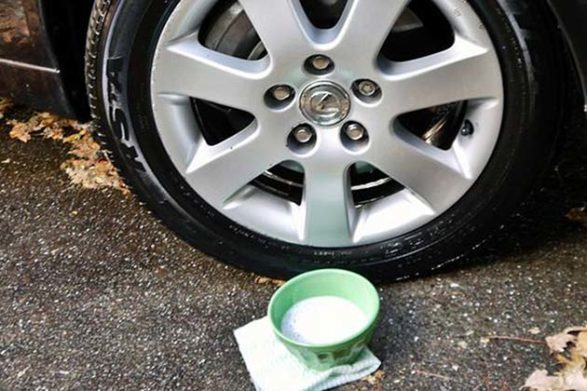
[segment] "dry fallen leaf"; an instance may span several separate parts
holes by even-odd
[[[10,137],[26,143],[35,135],[40,135],[47,139],[59,140],[63,138],[64,127],[70,127],[75,129],[75,123],[74,121],[62,119],[49,113],[35,113],[26,122],[14,120],[8,121],[8,124],[12,126],[10,133]]]
[[[547,370],[537,370],[527,379],[526,383],[523,388],[536,391],[553,391],[559,382],[559,378],[553,376],[549,376]]]
[[[587,360],[587,329],[583,329],[578,335],[575,344],[576,344],[575,348],[575,352],[580,355],[585,359]]]
[[[64,136],[64,132],[63,128],[50,126],[52,127],[45,128],[42,133],[43,138],[48,139],[55,141],[63,140]]]
[[[577,327],[567,328],[563,332],[546,338],[546,342],[551,352],[551,353],[558,352],[563,352],[566,348],[568,344],[576,342],[577,337],[575,334],[580,332],[587,331],[587,328]]]
[[[582,225],[587,228],[587,207],[578,207],[580,208],[575,208],[570,210],[567,214],[566,217],[571,221]]]
[[[55,141],[59,141],[70,146],[68,154],[73,156],[60,166],[68,175],[72,183],[77,184],[89,189],[96,189],[109,187],[117,189],[126,194],[130,193],[115,168],[111,163],[106,154],[102,152],[98,143],[94,141],[89,124],[81,124],[75,121],[61,118],[50,113],[34,113],[30,118],[25,121],[11,120],[7,122],[11,126],[10,137],[25,143],[30,141],[32,137],[37,136]],[[0,111],[2,107],[2,100],[0,100]]]
[[[587,391],[587,327],[575,327],[568,328],[561,333],[553,336],[547,337],[546,341],[556,361],[561,367],[560,371],[553,376],[549,376],[548,372],[544,370],[535,371],[528,379],[523,389],[537,391]]]
[[[587,377],[585,377],[584,368],[581,370],[576,370],[571,373],[568,373],[565,377],[565,381],[563,391],[587,391]]]
[[[280,287],[285,284],[286,281],[271,279],[267,277],[260,276],[256,276],[254,282],[257,284],[262,285],[271,284],[275,286]]]
[[[85,188],[90,189],[96,189],[110,187],[117,189],[126,194],[128,190],[121,181],[116,171],[109,161],[104,160],[98,161],[79,159],[69,159],[60,166],[68,175],[72,183],[80,185]]]
[[[72,136],[66,138],[64,142],[70,144],[71,148],[69,154],[81,159],[92,160],[96,160],[100,152],[100,148],[99,144],[95,142],[90,134],[84,131],[75,134],[75,138]]]
[[[385,376],[385,372],[382,369],[378,370],[372,374],[362,379],[364,381],[368,383],[373,386],[376,386],[381,384]]]
[[[12,139],[16,139],[24,143],[26,143],[31,140],[32,136],[31,137],[31,132],[27,124],[23,123],[13,123],[15,124],[8,122],[12,125],[12,129],[10,131],[9,135]]]
[[[566,333],[561,333],[556,335],[550,336],[546,338],[546,342],[551,352],[552,353],[559,352],[563,352],[569,344],[574,342],[577,339],[574,335]]]

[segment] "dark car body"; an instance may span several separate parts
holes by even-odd
[[[94,0],[0,0],[0,96],[5,96],[39,109],[50,111],[69,117],[84,117],[88,115],[87,100],[84,84],[84,61],[85,39],[91,10]]]
[[[50,111],[69,117],[84,118],[88,116],[88,107],[84,84],[84,60],[86,32],[94,0],[0,0],[0,96],[5,96],[38,109]],[[556,19],[562,37],[567,47],[569,65],[573,66],[581,83],[583,95],[587,99],[587,6],[587,0],[531,0],[545,2]]]

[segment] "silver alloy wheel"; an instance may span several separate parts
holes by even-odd
[[[198,35],[204,19],[218,0],[181,0],[165,26],[153,61],[151,90],[154,116],[163,143],[173,163],[193,189],[207,202],[230,219],[252,230],[273,238],[308,246],[331,247],[349,247],[376,242],[406,233],[428,223],[457,203],[481,175],[491,156],[500,134],[504,100],[503,82],[498,57],[489,35],[471,6],[461,0],[433,0],[452,26],[455,36],[454,44],[442,52],[403,62],[381,61],[379,54],[384,42],[410,0],[349,0],[340,20],[334,28],[322,31],[310,23],[298,0],[239,0],[269,54],[258,60],[245,60],[210,50],[200,43]],[[443,150],[428,144],[405,130],[397,118],[403,114],[430,107],[467,100],[466,118],[474,127],[475,133],[458,135],[450,149]],[[308,88],[317,83],[340,86],[351,101],[343,123],[313,121],[317,139],[310,149],[297,150],[289,147],[287,141],[293,129],[309,120],[302,111],[299,99]],[[254,121],[240,132],[216,145],[208,145],[193,114],[191,97],[246,111],[255,117]],[[369,163],[405,187],[402,191],[368,204],[355,206],[350,188],[349,167],[358,162]],[[252,186],[251,182],[268,170],[285,162],[297,162],[304,170],[303,200],[299,205]],[[345,121],[360,123],[367,131],[370,139],[359,148],[350,148],[340,137]],[[279,85],[292,86],[297,94],[286,106],[275,107],[267,104],[266,92]],[[351,92],[356,80],[372,80],[380,87],[381,97],[375,101],[362,101]],[[336,64],[328,74],[312,74],[303,67],[306,60],[317,54],[327,56]]]

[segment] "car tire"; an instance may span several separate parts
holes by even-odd
[[[88,91],[97,134],[127,182],[142,201],[169,227],[190,244],[227,263],[258,273],[274,277],[288,277],[309,270],[328,267],[349,269],[377,279],[394,280],[426,274],[460,259],[487,240],[528,194],[539,175],[545,168],[554,149],[563,93],[559,78],[561,53],[548,11],[539,0],[472,0],[468,2],[482,21],[496,47],[504,83],[505,105],[499,138],[488,163],[475,183],[457,203],[432,221],[406,233],[372,243],[339,248],[300,245],[262,234],[233,221],[206,202],[187,182],[174,165],[162,142],[154,119],[150,94],[151,61],[163,28],[179,1],[132,0],[97,0],[94,7],[87,43],[86,68]]]

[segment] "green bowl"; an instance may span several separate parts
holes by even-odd
[[[297,276],[278,289],[270,301],[268,315],[275,333],[280,341],[299,359],[308,367],[313,369],[322,370],[355,362],[358,357],[370,341],[376,326],[380,306],[378,293],[374,286],[366,279],[358,274],[343,270],[333,269],[322,269]],[[362,330],[350,337],[332,344],[322,345],[313,345],[301,343],[286,337],[281,331],[282,319],[290,308],[297,303],[303,300],[320,296],[333,296],[343,298],[353,303],[363,311],[368,321]]]

